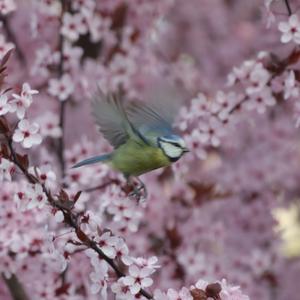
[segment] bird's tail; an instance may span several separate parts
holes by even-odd
[[[103,162],[107,161],[111,158],[111,154],[104,154],[102,155],[101,155],[89,158],[75,164],[72,168],[77,168],[86,165],[93,164],[99,162]]]

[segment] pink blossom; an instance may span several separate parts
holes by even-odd
[[[287,22],[280,22],[278,26],[279,31],[283,32],[282,33],[281,40],[282,43],[287,43],[291,41],[295,42],[296,44],[300,44],[300,23],[296,14],[292,14],[289,18]]]
[[[36,90],[32,90],[29,84],[28,83],[24,83],[22,87],[21,95],[17,94],[12,94],[13,98],[10,102],[10,111],[12,112],[16,112],[17,115],[19,119],[23,119],[26,111],[32,103],[32,95],[36,94],[39,92]]]
[[[300,95],[299,86],[297,85],[297,81],[295,79],[295,75],[294,71],[290,71],[287,75],[284,82],[284,99],[286,100],[290,98],[296,98]]]
[[[14,164],[8,160],[0,156],[0,182],[4,181],[5,180],[11,181],[12,180],[12,176],[15,172],[16,170]]]
[[[110,258],[115,258],[116,254],[116,250],[115,247],[118,242],[118,238],[111,235],[110,232],[106,232],[101,235],[101,236],[96,238],[96,241],[100,248],[103,252],[106,255]]]
[[[7,114],[11,109],[10,103],[9,103],[6,95],[5,94],[1,94],[3,95],[0,95],[0,116]]]
[[[2,15],[6,15],[12,12],[12,11],[16,10],[16,5],[14,0],[1,0],[0,3],[0,12]]]
[[[245,107],[250,110],[257,110],[258,113],[263,113],[265,112],[267,107],[269,106],[273,106],[277,103],[274,97],[270,88],[268,87],[267,87],[265,88],[259,92],[253,93],[250,97],[245,104]]]
[[[188,289],[184,287],[178,292],[172,289],[168,289],[167,294],[168,299],[171,300],[193,300],[193,298]]]
[[[54,184],[56,179],[56,175],[53,170],[49,163],[45,165],[43,165],[38,168],[39,167],[32,167],[28,170],[32,175],[37,176],[41,183],[45,184],[45,186],[54,188],[53,187]]]
[[[130,267],[129,265],[129,275],[125,277],[123,281],[125,285],[129,287],[131,294],[133,295],[137,294],[140,290],[142,288],[146,288],[152,285],[153,284],[153,280],[152,279],[148,277],[152,272],[153,271],[149,268],[145,267],[140,269],[140,268],[135,265],[131,265]]]
[[[80,14],[73,14],[73,15],[67,12],[65,12],[63,18],[63,25],[61,29],[61,34],[63,35],[71,41],[77,41],[80,35],[87,32],[87,27],[85,23],[83,21],[83,16]]]
[[[90,274],[90,279],[91,279],[93,283],[91,287],[91,290],[92,294],[97,294],[100,290],[101,292],[101,296],[103,300],[107,300],[107,291],[108,271],[108,266],[106,262],[103,261],[94,265],[95,269],[95,271]]]
[[[45,194],[41,185],[39,184],[34,184],[28,191],[27,197],[28,197],[29,202],[27,206],[27,209],[32,209],[38,207],[36,208],[42,209],[45,204],[47,200],[47,196]]]
[[[47,111],[39,116],[35,121],[40,125],[40,133],[43,137],[47,137],[58,138],[61,136],[62,132],[61,128],[59,126],[59,120],[58,115],[50,111]]]
[[[61,101],[65,101],[70,97],[74,90],[74,84],[69,74],[65,74],[59,79],[50,79],[49,81],[49,85],[48,90],[49,94],[53,96],[58,98]]]
[[[38,134],[39,129],[39,125],[37,123],[33,123],[31,124],[28,120],[24,119],[20,121],[19,120],[18,126],[13,135],[13,141],[18,143],[22,143],[23,148],[30,148],[34,145],[37,145],[41,143],[42,139],[39,133]]]

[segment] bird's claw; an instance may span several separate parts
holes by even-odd
[[[135,186],[133,182],[131,185],[131,187],[134,189],[127,195],[131,198],[134,198],[136,200],[140,203],[140,202],[144,202],[146,200],[148,193],[147,195],[147,190],[145,185],[141,180],[137,180],[139,181],[139,185],[137,186]]]

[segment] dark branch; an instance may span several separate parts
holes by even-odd
[[[289,3],[289,0],[284,0],[285,4],[286,5],[289,16],[291,16],[292,15],[292,11]]]
[[[26,293],[22,285],[16,276],[17,275],[12,274],[10,278],[6,278],[5,275],[2,274],[3,281],[4,281],[7,287],[10,292],[11,296],[13,300],[28,300],[30,299]]]
[[[11,138],[8,134],[4,134],[10,151],[10,160],[21,170],[23,174],[29,182],[33,184],[37,183],[41,185],[45,194],[46,194],[48,202],[52,207],[59,210],[63,213],[64,217],[64,222],[69,226],[74,229],[76,234],[78,238],[82,243],[82,244],[93,250],[97,252],[100,258],[104,260],[109,264],[116,274],[118,278],[126,276],[121,270],[118,266],[116,262],[112,259],[105,255],[96,242],[87,236],[80,228],[79,215],[73,212],[71,207],[65,204],[64,205],[65,200],[59,199],[55,199],[50,192],[43,183],[41,183],[37,177],[29,173],[27,169],[21,164],[17,158],[17,155],[13,147]],[[145,290],[141,289],[139,293],[148,299],[153,299],[153,296]],[[27,300],[27,297],[21,300]]]

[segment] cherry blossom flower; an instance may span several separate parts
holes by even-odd
[[[68,70],[69,69],[78,67],[80,63],[80,60],[83,54],[83,49],[79,47],[73,46],[67,41],[65,41],[63,47],[63,54],[64,64],[64,68]]]
[[[13,135],[13,141],[18,143],[22,143],[23,148],[30,148],[34,145],[37,145],[41,143],[42,139],[39,133],[38,134],[39,129],[39,125],[37,123],[33,123],[31,124],[28,120],[24,119],[20,121],[19,120],[18,126]]]
[[[0,3],[0,12],[2,15],[6,15],[10,13],[16,9],[16,5],[14,0],[1,0]]]
[[[152,272],[153,271],[149,268],[145,267],[144,268],[140,268],[135,265],[131,265],[130,267],[129,265],[129,275],[125,277],[123,281],[125,285],[129,287],[131,294],[135,295],[139,292],[141,288],[146,288],[152,285],[153,284],[153,280],[152,279],[148,277]]]
[[[47,165],[43,165],[38,168],[39,167],[32,167],[28,170],[32,175],[37,176],[41,183],[45,184],[47,187],[51,187],[53,188],[54,183],[56,179],[56,175],[53,170],[50,164],[45,164]]]
[[[297,15],[294,14],[290,16],[288,21],[286,22],[280,22],[278,26],[279,31],[283,32],[282,33],[281,40],[282,43],[288,43],[292,41],[296,43],[296,44],[300,44],[300,23]]]
[[[50,79],[49,81],[49,85],[48,90],[49,94],[53,96],[58,98],[61,101],[66,101],[74,91],[74,84],[69,74],[65,74],[59,79]]]
[[[15,168],[14,164],[8,160],[0,156],[0,182],[4,181],[5,180],[11,181],[12,180],[12,176],[15,172],[16,169]]]
[[[188,289],[184,287],[178,292],[172,289],[168,289],[167,294],[168,299],[171,300],[193,300],[193,298]]]
[[[162,266],[158,265],[157,266],[158,258],[155,256],[153,256],[147,259],[141,257],[135,258],[133,259],[136,264],[140,267],[142,268],[146,267],[150,269],[152,269],[152,273],[154,273],[156,269],[158,269]]]
[[[58,138],[61,136],[62,132],[61,128],[59,126],[59,119],[58,115],[50,111],[48,111],[43,114],[42,114],[35,120],[40,126],[40,133],[43,137],[47,137]]]
[[[286,77],[284,83],[284,99],[286,100],[290,98],[294,98],[298,97],[300,93],[299,88],[299,86],[297,86],[297,82],[295,79],[295,75],[294,71],[290,71]]]
[[[16,94],[12,94],[12,95],[14,99],[10,101],[10,111],[12,112],[16,112],[17,115],[19,119],[23,119],[26,111],[32,103],[32,95],[36,94],[39,92],[35,90],[32,90],[29,84],[28,83],[24,83],[22,87],[22,90],[20,95]]]
[[[129,250],[125,242],[121,239],[119,239],[116,244],[115,247],[116,253],[116,257],[121,259],[121,260],[124,264],[128,266],[132,264],[133,263],[133,259],[127,254],[129,254]]]
[[[249,75],[250,86],[246,88],[246,93],[249,95],[258,92],[264,88],[269,80],[271,76],[269,72],[263,67],[262,63],[256,63],[251,71]]]
[[[59,16],[61,12],[61,3],[60,1],[50,0],[40,0],[42,1],[38,1],[40,11],[44,14],[51,16]]]
[[[110,232],[106,232],[101,235],[101,236],[96,238],[96,242],[97,242],[100,248],[103,252],[106,255],[110,258],[115,258],[116,254],[116,251],[115,246],[116,246],[118,242],[118,238],[113,236],[111,236]]]
[[[83,23],[83,16],[80,14],[73,14],[73,15],[67,12],[65,12],[63,18],[63,25],[61,29],[61,34],[63,35],[71,41],[73,42],[77,40],[79,40],[78,39],[80,35],[87,32],[87,27],[85,23]]]
[[[28,190],[28,194],[27,196],[29,200],[29,202],[27,206],[27,209],[32,209],[37,207],[37,208],[41,209],[45,204],[47,200],[47,196],[45,194],[41,185],[39,184],[35,184]]]
[[[125,278],[123,277],[116,282],[111,285],[111,289],[113,293],[114,293],[121,299],[128,299],[132,298],[132,294],[131,294],[129,286],[127,286],[124,282]]]
[[[201,142],[206,144],[210,144],[215,147],[218,147],[220,144],[220,138],[225,134],[223,126],[223,123],[216,118],[215,117],[211,117],[206,121],[202,121],[199,125],[199,137]]]
[[[245,104],[245,107],[250,110],[254,110],[253,109],[257,110],[258,113],[263,113],[266,111],[266,107],[269,106],[274,106],[276,103],[276,101],[274,97],[270,88],[268,87],[265,88],[259,92],[252,94]]]
[[[5,94],[1,94],[0,97],[0,116],[7,114],[11,109],[10,104],[8,101],[8,99],[6,95]]]
[[[101,299],[106,300],[107,298],[107,291],[108,271],[108,266],[106,262],[102,261],[97,263],[97,265],[94,265],[95,271],[90,274],[90,279],[91,279],[93,283],[91,287],[91,290],[92,294],[97,294],[100,290],[101,292]]]

